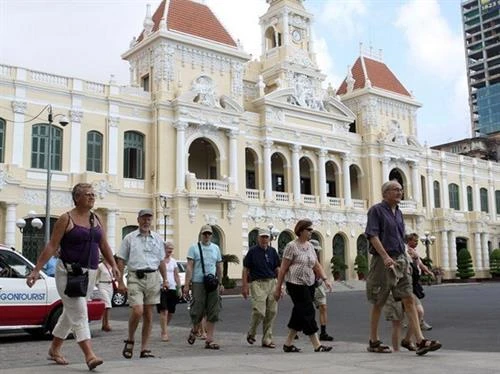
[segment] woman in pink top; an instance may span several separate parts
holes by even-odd
[[[327,352],[331,350],[331,346],[322,346],[317,335],[318,327],[315,318],[315,309],[313,304],[316,278],[320,278],[324,281],[326,286],[331,290],[331,284],[318,260],[313,246],[309,241],[313,232],[312,223],[309,219],[298,220],[294,230],[298,238],[288,244],[285,248],[279,273],[275,293],[276,300],[281,299],[283,281],[286,282],[287,291],[291,298],[293,303],[293,307],[290,319],[288,324],[289,332],[283,348],[284,352],[300,352],[300,349],[293,345],[292,342],[298,331],[303,331],[305,335],[309,336],[315,352]]]

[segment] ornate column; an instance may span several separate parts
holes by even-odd
[[[474,233],[473,232],[474,238],[475,260],[475,266],[476,270],[481,270],[482,268],[482,259],[481,240],[481,233],[478,232]]]
[[[6,205],[5,229],[5,245],[8,247],[14,247],[16,243],[15,244],[16,216],[16,209],[17,203],[12,203],[8,202]]]
[[[117,175],[118,159],[119,155],[118,138],[118,133],[119,117],[115,116],[108,116],[108,128],[109,132],[108,143],[108,170],[109,174],[113,175]]]
[[[490,169],[489,176],[488,201],[490,219],[493,223],[496,219],[496,202],[495,189],[495,185],[493,177]]]
[[[434,200],[433,175],[431,167],[431,163],[432,162],[428,161],[427,170],[427,183],[428,209],[429,214],[435,207]]]
[[[117,248],[116,247],[116,226],[117,214],[118,210],[114,209],[108,209],[107,212],[107,222],[106,220],[107,228],[106,234],[107,236],[107,240],[114,254],[115,253],[116,253]]]
[[[450,208],[449,201],[449,195],[447,177],[447,173],[444,169],[441,173],[441,190],[442,208],[448,209]]]
[[[341,156],[342,162],[343,183],[344,195],[344,206],[347,207],[351,207],[352,205],[351,191],[350,184],[350,175],[349,166],[350,159],[347,153],[345,153]]]
[[[389,174],[389,162],[390,158],[388,157],[383,156],[381,160],[382,168],[382,183],[385,183],[387,180],[388,182]]]
[[[302,146],[295,144],[291,146],[292,154],[292,165],[293,187],[293,199],[296,204],[301,202],[300,179],[300,174],[299,153]]]
[[[473,210],[476,211],[481,211],[480,196],[480,191],[478,183],[477,168],[477,159],[473,158],[472,162],[473,166]]]
[[[326,177],[325,160],[327,153],[328,152],[324,149],[320,149],[317,153],[318,158],[319,184],[320,204],[323,205],[327,204],[326,181]]]
[[[289,43],[289,13],[288,15],[289,12],[287,7],[285,7],[283,15],[283,20],[282,24],[283,30],[283,37],[284,45],[288,45]]]
[[[461,210],[464,211],[468,211],[468,206],[467,187],[465,175],[465,172],[462,166],[460,169],[460,180],[461,200]]]
[[[442,231],[441,234],[441,255],[442,265],[443,269],[448,270],[451,268],[450,264],[450,260],[448,252],[448,235],[447,231]]]
[[[454,231],[450,231],[449,237],[449,241],[450,265],[450,270],[455,271],[457,268],[457,259],[456,240],[456,236]]]
[[[14,120],[12,141],[15,145],[12,149],[12,163],[16,165],[23,166],[23,159],[25,139],[24,136],[24,127],[25,117],[24,115],[26,110],[27,104],[25,101],[12,101],[11,105],[14,115]]]
[[[410,161],[409,164],[411,168],[412,190],[412,195],[413,193],[412,199],[417,205],[417,207],[420,200],[420,184],[418,172],[418,163],[415,161]]]
[[[176,138],[176,152],[177,156],[176,179],[176,192],[180,193],[186,190],[185,184],[186,166],[186,161],[187,155],[185,141],[185,131],[188,126],[187,122],[181,121],[177,121],[172,125],[177,129]]]
[[[237,173],[238,168],[237,141],[237,136],[240,132],[237,130],[228,130],[227,134],[229,138],[229,155],[230,153],[229,161],[230,179],[234,189],[234,193],[238,193],[238,171]]]
[[[70,139],[70,150],[71,148],[70,157],[70,173],[81,173],[81,136],[82,138],[81,129],[81,120],[83,116],[83,111],[80,109],[71,109],[70,112],[70,119],[71,123],[70,130],[71,134]]]
[[[265,140],[263,143],[263,155],[264,177],[264,196],[266,201],[272,201],[273,197],[272,186],[272,181],[271,158],[271,149],[273,142],[269,140]]]
[[[483,233],[481,234],[482,248],[482,261],[483,259],[482,268],[484,270],[489,270],[490,267],[489,262],[489,256],[488,241],[489,237],[488,233]]]

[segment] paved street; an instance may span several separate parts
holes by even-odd
[[[500,352],[500,337],[497,320],[500,313],[500,283],[487,283],[485,284],[463,284],[426,287],[425,304],[429,320],[435,327],[428,335],[440,339],[444,345],[444,352],[450,350],[460,350],[462,354],[443,357],[443,364],[468,357],[468,361],[462,365],[464,369],[469,365],[479,368],[482,360],[491,360],[491,354],[482,353],[478,356],[464,351],[479,352]],[[363,291],[336,292],[329,295],[330,319],[329,329],[335,335],[334,350],[334,357],[345,354],[367,364],[374,357],[365,353],[368,327],[367,314],[367,305]],[[283,354],[281,350],[268,350],[261,348],[259,344],[249,346],[245,339],[249,313],[249,302],[237,297],[228,297],[223,300],[222,320],[218,327],[218,340],[223,348],[217,352],[208,352],[209,355],[231,360],[232,355],[237,362],[242,354],[249,357],[253,355],[261,360]],[[207,355],[207,351],[203,348],[203,342],[197,341],[194,346],[189,346],[186,342],[188,326],[187,304],[180,304],[170,330],[171,342],[166,343],[160,342],[158,324],[155,325],[151,347],[158,358],[176,358],[177,365],[191,365],[193,360],[201,359]],[[13,374],[22,368],[37,367],[44,367],[49,363],[45,360],[49,341],[35,340],[26,334],[0,336],[0,344],[1,370],[14,369]],[[99,324],[92,324],[93,342],[97,352],[107,361],[126,364],[121,356],[122,342],[126,335],[126,316],[129,308],[115,308],[112,315],[114,330],[107,334],[99,330]],[[286,297],[280,304],[281,309],[276,325],[276,343],[281,347],[286,330],[286,321],[289,315],[290,302]],[[82,358],[75,341],[71,340],[65,344],[64,352],[68,359],[76,364],[81,364]],[[382,322],[382,338],[389,343],[390,324]],[[311,350],[309,343],[302,335],[297,344],[307,352]],[[134,359],[138,356],[139,347],[135,346]],[[390,357],[398,356],[411,354],[404,352]],[[145,360],[131,361],[141,363]],[[437,357],[435,353],[428,357]],[[178,362],[184,356],[184,361]]]

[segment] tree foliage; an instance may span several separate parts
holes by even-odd
[[[473,277],[475,274],[473,267],[472,258],[467,248],[463,248],[458,252],[457,259],[457,276],[462,279],[467,279]]]

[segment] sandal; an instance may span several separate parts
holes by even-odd
[[[334,348],[331,346],[327,346],[319,345],[318,347],[314,349],[314,352],[328,352],[332,350]]]
[[[128,340],[124,340],[125,345],[122,351],[122,353],[123,357],[127,359],[131,359],[133,355],[133,353],[134,341]]]
[[[205,349],[218,350],[220,349],[220,346],[217,344],[213,342],[206,341],[205,345]]]
[[[392,351],[390,347],[386,345],[383,344],[382,341],[378,340],[374,342],[373,343],[370,339],[369,344],[369,346],[367,348],[368,352],[379,353],[392,353]]]
[[[152,358],[156,357],[151,353],[151,350],[145,349],[140,352],[140,358]]]
[[[405,348],[410,351],[415,351],[417,350],[416,346],[412,342],[405,339],[404,338],[401,342],[401,346]]]
[[[97,357],[93,357],[93,358],[87,361],[86,363],[88,367],[89,371],[91,371],[97,367],[98,366],[104,363],[102,359]]]
[[[256,341],[255,336],[250,334],[249,334],[248,333],[246,339],[249,344],[253,345]]]
[[[269,343],[262,343],[262,347],[266,348],[270,348],[272,349],[276,348],[276,347],[275,343],[271,342]]]
[[[296,347],[295,345],[289,345],[291,346],[283,345],[283,351],[289,353],[296,353],[301,352],[301,349]]]
[[[60,354],[55,354],[50,350],[49,349],[47,360],[49,360],[53,361],[58,365],[67,365],[70,363]]]
[[[434,340],[422,339],[421,343],[417,343],[417,345],[416,354],[420,356],[425,354],[431,351],[435,351],[441,348],[442,344],[438,341]]]
[[[190,345],[193,345],[195,343],[196,337],[196,333],[191,329],[187,340]]]

